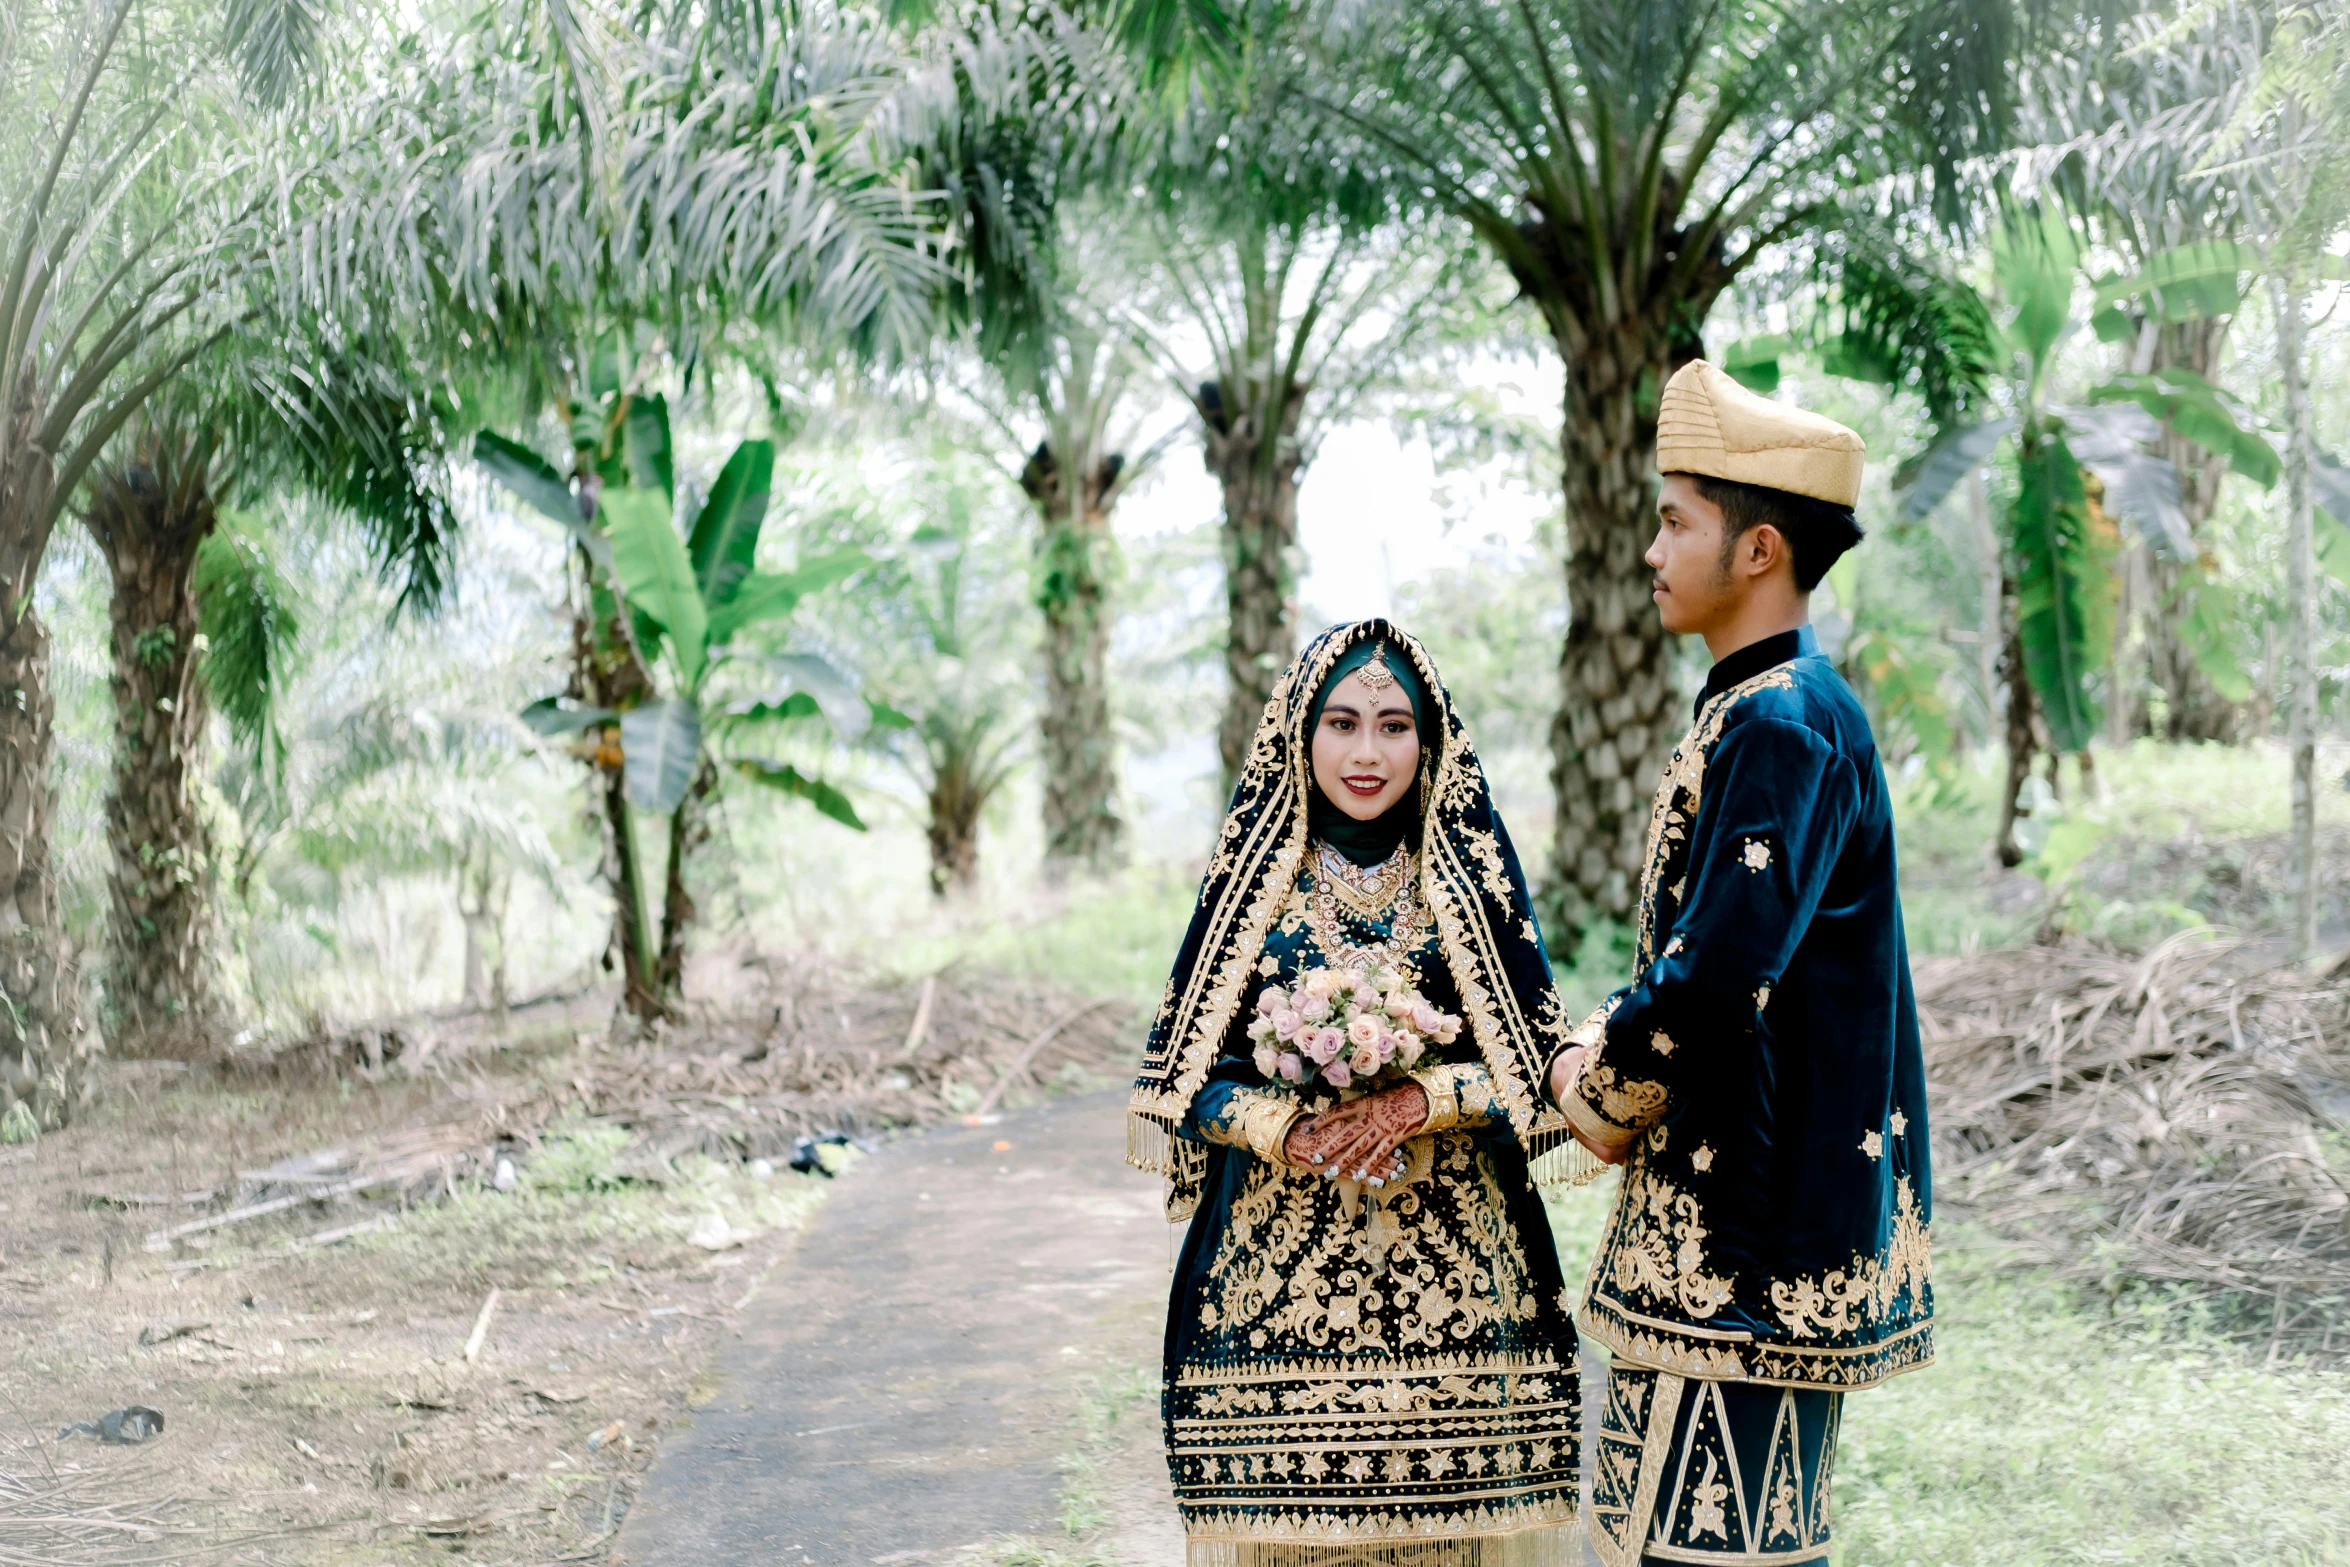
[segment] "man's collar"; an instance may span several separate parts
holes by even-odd
[[[1815,655],[1819,652],[1817,637],[1809,623],[1795,629],[1771,635],[1740,648],[1718,660],[1709,672],[1696,701],[1696,710],[1701,711],[1712,698],[1778,665],[1802,656]]]

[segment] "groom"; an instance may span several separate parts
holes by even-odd
[[[1641,1562],[1814,1562],[1829,1556],[1828,1492],[1842,1396],[1931,1360],[1930,1199],[1924,1077],[1897,891],[1893,822],[1868,720],[1809,627],[1809,593],[1860,535],[1851,510],[1861,483],[1864,444],[1849,428],[1751,394],[1701,360],[1674,375],[1659,407],[1659,531],[1646,556],[1665,630],[1704,637],[1715,662],[1654,800],[1638,916],[1636,980],[1575,1031],[1552,1063],[1546,1087],[1588,1149],[1624,1169],[1619,1193],[1577,1315],[1582,1330],[1612,1352],[1608,1397],[1589,1451],[1594,1544],[1609,1567]]]

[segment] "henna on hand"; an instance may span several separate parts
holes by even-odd
[[[1364,1097],[1343,1108],[1352,1112],[1346,1119],[1351,1135],[1333,1151],[1338,1172],[1356,1179],[1385,1179],[1401,1173],[1400,1164],[1393,1157],[1398,1146],[1426,1125],[1431,1108],[1425,1090],[1411,1082]]]

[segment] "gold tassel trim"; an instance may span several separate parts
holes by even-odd
[[[1310,1541],[1190,1537],[1187,1541],[1186,1567],[1583,1567],[1583,1530],[1577,1522],[1488,1535],[1456,1535],[1441,1539],[1397,1540],[1371,1537],[1353,1541]]]
[[[1601,1160],[1569,1134],[1530,1160],[1529,1171],[1537,1187],[1548,1192],[1568,1190],[1588,1184],[1615,1168]]]
[[[1126,1161],[1130,1166],[1150,1174],[1167,1175],[1173,1173],[1177,1139],[1171,1123],[1155,1114],[1130,1108],[1127,1118]]]

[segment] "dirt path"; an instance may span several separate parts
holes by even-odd
[[[613,1559],[630,1567],[684,1567],[714,1562],[924,1565],[1108,1555],[1123,1567],[1172,1567],[1182,1552],[1158,1452],[1155,1363],[1174,1242],[1151,1181],[1123,1166],[1122,1096],[1089,1095],[1006,1116],[998,1125],[940,1131],[890,1145],[847,1172],[796,1249],[772,1272],[717,1357],[709,1399],[666,1443],[628,1518]]]

